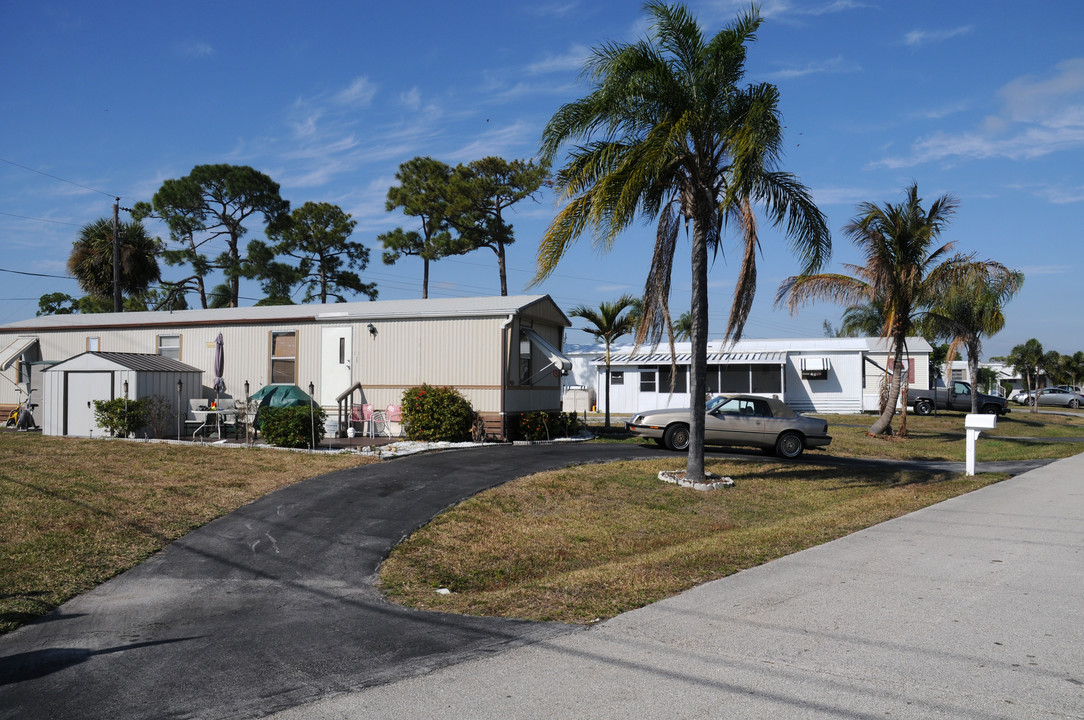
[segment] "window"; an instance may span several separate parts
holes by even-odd
[[[530,339],[526,334],[521,332],[520,340],[519,359],[520,384],[530,384],[532,379],[532,347]]]
[[[671,393],[671,380],[674,379],[673,388],[673,393],[688,393],[686,368],[682,367],[676,367],[676,375],[670,366],[662,366],[659,371],[659,384],[660,392]]]
[[[782,385],[780,367],[775,365],[753,365],[751,368],[751,392],[756,393],[782,393]]]
[[[640,368],[640,392],[656,392],[656,372],[655,368]]]
[[[86,337],[86,350],[96,352],[100,350],[100,337],[95,336],[93,337]]]
[[[707,365],[706,388],[707,392],[711,394],[716,394],[720,393],[720,366],[716,365]]]
[[[272,384],[296,384],[296,360],[297,340],[295,331],[272,331],[271,338],[270,376]]]
[[[157,353],[158,355],[180,361],[181,357],[181,335],[159,335],[157,339]]]
[[[829,359],[820,357],[802,357],[800,361],[801,378],[811,380],[824,380],[828,378]]]
[[[610,371],[610,385],[624,385],[624,371]]]
[[[719,391],[723,393],[746,393],[750,391],[750,382],[749,377],[750,365],[739,364],[735,365],[720,366],[720,382]]]

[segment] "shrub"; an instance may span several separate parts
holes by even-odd
[[[423,384],[405,391],[402,400],[402,409],[407,439],[426,442],[445,441],[469,441],[471,437],[475,414],[469,402],[455,389],[447,387],[436,387]]]
[[[581,429],[581,423],[576,413],[536,411],[520,413],[515,424],[518,439],[533,441],[547,440],[559,437],[569,437],[577,435]]]
[[[114,437],[125,437],[138,431],[147,425],[148,408],[143,400],[118,398],[106,401],[94,400],[94,414],[96,423],[100,426],[106,428],[110,435]]]
[[[264,407],[259,412],[260,428],[266,442],[277,446],[295,448],[306,448],[312,446],[314,440],[317,445],[323,439],[325,432],[324,422],[327,416],[322,408],[302,406],[292,407]]]

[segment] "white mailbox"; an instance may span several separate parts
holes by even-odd
[[[993,414],[967,414],[965,418],[965,428],[980,430],[996,428],[998,416]]]
[[[998,415],[989,414],[967,414],[965,418],[966,446],[966,456],[965,471],[968,476],[973,476],[975,472],[976,452],[976,441],[982,430],[996,428]]]

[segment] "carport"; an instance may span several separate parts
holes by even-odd
[[[174,413],[183,408],[189,392],[202,387],[202,370],[166,357],[153,354],[97,352],[88,351],[52,366],[43,372],[43,405],[41,423],[43,434],[88,437],[106,433],[95,421],[93,401],[127,396],[132,399],[148,399],[158,395],[171,403]]]

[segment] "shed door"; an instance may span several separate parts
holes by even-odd
[[[335,406],[336,398],[350,388],[353,383],[352,376],[352,329],[349,325],[337,327],[323,327],[322,332],[320,401],[321,406]]]
[[[104,435],[105,431],[96,424],[94,417],[93,400],[108,400],[112,398],[112,372],[67,372],[65,380],[66,389],[65,396],[65,421],[63,431],[65,435],[84,437]]]

